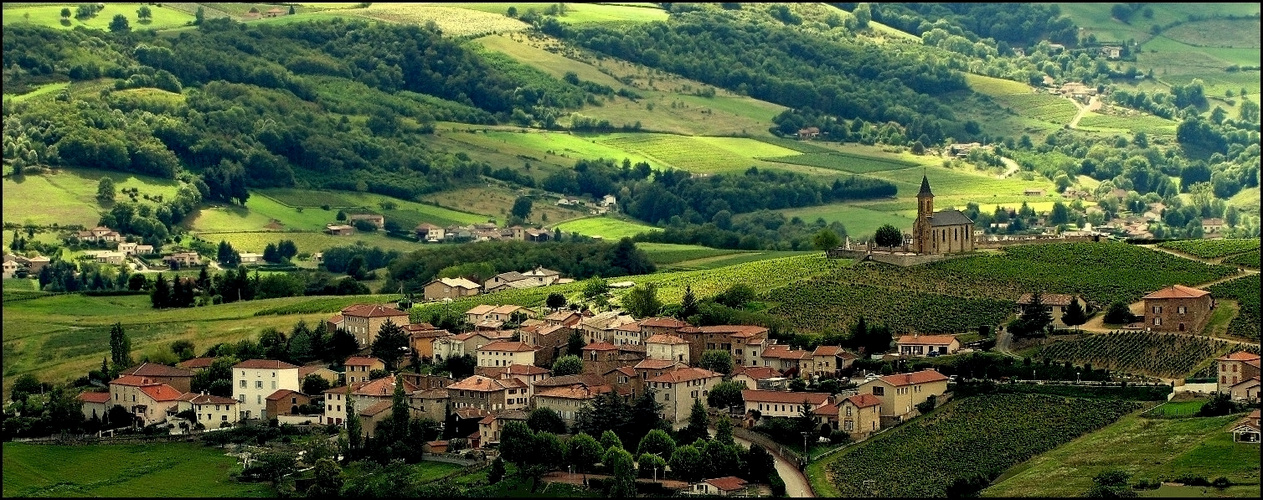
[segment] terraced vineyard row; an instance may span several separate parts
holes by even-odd
[[[1259,269],[1260,267],[1261,255],[1259,249],[1253,250],[1230,257],[1221,262],[1225,265],[1229,265]]]
[[[960,399],[932,413],[831,457],[824,466],[830,485],[837,491],[818,491],[825,496],[945,497],[954,482],[980,481],[984,484],[1013,466],[1089,432],[1099,429],[1140,408],[1137,402],[1119,400],[1083,399],[1031,394],[996,394]]]
[[[1189,375],[1207,359],[1217,357],[1229,351],[1231,344],[1205,337],[1147,332],[1129,332],[1089,335],[1074,340],[1062,341],[1041,348],[1036,356],[1061,362],[1068,361],[1077,364],[1091,363],[1094,368],[1105,368],[1115,371],[1170,378],[1181,378]]]
[[[820,331],[824,329],[844,331],[863,315],[869,324],[885,324],[895,333],[921,332],[926,333],[955,333],[976,330],[979,325],[1000,325],[1016,307],[1014,301],[982,298],[970,299],[931,293],[912,292],[897,286],[878,286],[823,279],[800,282],[774,290],[763,296],[767,301],[777,303],[768,313],[786,319],[791,326],[804,331]]]
[[[1198,239],[1196,240],[1179,240],[1160,243],[1158,246],[1205,259],[1211,259],[1224,257],[1252,250],[1258,251],[1260,247],[1260,239],[1220,239],[1214,240]]]
[[[1217,284],[1209,288],[1213,297],[1221,299],[1230,299],[1237,300],[1239,305],[1239,313],[1228,326],[1228,334],[1260,340],[1260,324],[1263,319],[1260,308],[1260,288],[1263,283],[1259,274],[1253,274]]]

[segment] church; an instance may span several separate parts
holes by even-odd
[[[913,228],[913,236],[912,250],[919,254],[940,254],[974,251],[973,228],[973,221],[960,211],[952,209],[933,212],[933,196],[927,177],[924,175],[918,196],[918,212]]]

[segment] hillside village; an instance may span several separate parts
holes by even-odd
[[[3,172],[3,496],[493,498],[784,497],[1260,497],[1261,398],[1259,5],[1226,3],[1012,4],[856,3],[703,3],[409,4],[365,3],[5,4]]]

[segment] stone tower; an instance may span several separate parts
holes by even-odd
[[[931,253],[931,230],[930,219],[933,215],[933,194],[930,187],[927,176],[923,175],[921,186],[917,197],[918,211],[913,230],[913,251],[917,253]]]

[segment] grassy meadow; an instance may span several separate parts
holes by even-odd
[[[665,21],[669,15],[659,5],[651,3],[590,4],[584,3],[566,3],[566,14],[558,17],[561,22],[574,24],[598,22],[640,22]],[[515,8],[519,16],[532,9],[541,13],[547,10],[551,4],[547,3],[513,2],[488,2],[486,3],[444,3],[439,5],[479,11],[489,13],[505,15],[510,7]]]
[[[59,29],[72,29],[79,26],[91,29],[107,30],[115,15],[121,14],[127,17],[131,30],[158,30],[189,25],[194,20],[194,16],[173,8],[150,4],[152,19],[142,23],[138,18],[137,10],[142,3],[104,3],[105,7],[93,17],[81,20],[74,17],[74,13],[79,4],[65,3],[61,4],[28,5],[17,7],[4,7],[3,12],[3,25],[25,23]],[[62,8],[69,8],[73,14],[66,22],[62,21],[61,12]]]
[[[577,233],[587,236],[598,237],[608,241],[615,241],[625,237],[631,237],[643,232],[654,232],[662,230],[652,226],[610,217],[598,216],[571,220],[554,226],[562,230],[564,234]]]
[[[3,497],[272,497],[271,487],[266,483],[240,483],[228,477],[231,472],[240,469],[237,458],[225,455],[223,450],[192,443],[162,443],[127,445],[93,445],[71,446],[28,444],[7,442],[3,444]]]
[[[138,197],[136,202],[157,205],[143,199],[143,195],[162,196],[166,199],[174,197],[178,189],[178,182],[124,172],[76,168],[52,170],[45,174],[28,174],[16,179],[6,176],[2,181],[5,201],[2,216],[4,222],[27,223],[42,225],[52,224],[94,226],[99,221],[101,212],[108,210],[108,205],[103,205],[95,198],[101,177],[110,177],[116,185],[116,201],[127,201],[128,197],[122,194],[123,189],[137,188],[142,196]]]
[[[1221,476],[1239,484],[1252,484],[1208,496],[1259,496],[1259,449],[1257,444],[1234,443],[1229,431],[1243,415],[1239,414],[1220,417],[1169,418],[1155,419],[1133,414],[1095,432],[1083,436],[1065,445],[1030,460],[1009,470],[981,493],[985,497],[1064,497],[1081,495],[1092,486],[1092,477],[1107,470],[1120,469],[1132,475],[1131,482],[1142,479],[1163,480],[1189,474],[1206,477],[1209,481]]]
[[[524,193],[501,183],[490,183],[486,186],[462,188],[424,195],[423,201],[427,204],[437,205],[446,208],[458,208],[462,211],[479,214],[487,214],[482,220],[494,219],[498,221],[506,220],[517,198]],[[557,206],[552,198],[539,197],[533,198],[532,211],[527,220],[540,223],[550,227],[560,222],[589,215],[588,210]]]

